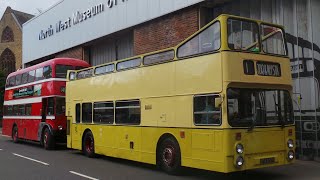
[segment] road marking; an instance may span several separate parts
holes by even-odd
[[[1,152],[3,149],[0,149]]]
[[[14,153],[12,153],[13,155],[23,158],[36,162],[44,165],[49,166],[49,164],[41,161],[37,160],[27,157]]]
[[[96,178],[95,178],[85,175],[72,171],[68,171],[71,173],[85,178],[93,180],[100,180]]]

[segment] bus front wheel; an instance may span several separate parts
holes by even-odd
[[[86,132],[82,143],[82,148],[83,152],[87,157],[91,158],[95,157],[94,143],[94,139],[93,135],[91,131],[87,131],[89,132]]]
[[[18,136],[18,130],[17,126],[14,126],[12,132],[12,139],[14,143],[18,143],[18,139],[19,141]]]
[[[158,152],[157,153],[158,164],[160,168],[166,172],[166,173],[175,175],[179,174],[179,173],[181,169],[181,155],[180,148],[178,143],[174,138],[170,137],[165,139],[164,139],[161,144]]]
[[[46,150],[50,150],[54,149],[54,146],[55,144],[53,135],[51,134],[49,129],[47,127],[44,131],[42,139],[42,143],[44,147]]]

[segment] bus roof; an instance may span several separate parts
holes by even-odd
[[[55,58],[38,64],[33,66],[28,67],[20,70],[18,70],[9,74],[7,78],[27,72],[37,69],[41,67],[44,67],[50,65],[62,64],[65,65],[72,65],[88,67],[91,65],[86,62],[86,61],[78,59],[72,58]]]

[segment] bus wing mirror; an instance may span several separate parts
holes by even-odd
[[[215,108],[220,108],[222,103],[222,98],[220,97],[216,98],[215,99]]]

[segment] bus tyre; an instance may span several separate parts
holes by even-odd
[[[18,136],[18,130],[17,126],[14,126],[12,132],[12,139],[14,143],[18,143],[18,139],[19,141]]]
[[[94,139],[93,135],[91,131],[89,131],[85,134],[82,145],[83,146],[82,148],[83,152],[87,157],[91,158],[95,157],[94,143]]]
[[[173,138],[171,137],[164,140],[163,140],[157,153],[158,166],[168,174],[177,175],[180,173],[181,169],[181,155],[180,148],[178,142]]]
[[[47,127],[44,131],[42,139],[42,143],[44,147],[44,149],[49,150],[55,149],[54,148],[55,144],[53,135],[51,134],[49,129]]]

